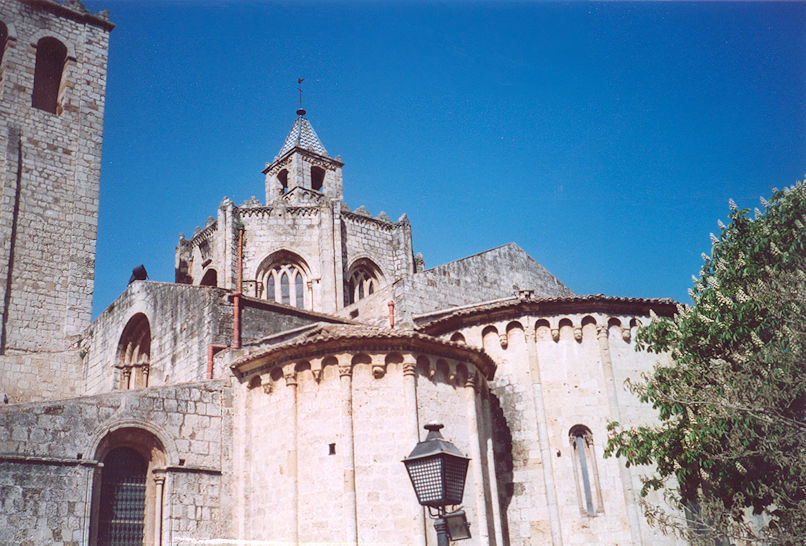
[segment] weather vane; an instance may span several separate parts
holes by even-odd
[[[304,78],[298,78],[298,88],[299,94],[300,106],[296,113],[301,116],[305,115],[306,111],[302,108],[302,89],[301,85],[304,80]]]

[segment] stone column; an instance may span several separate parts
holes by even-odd
[[[607,386],[608,403],[610,415],[617,421],[621,422],[620,408],[618,402],[616,385],[609,345],[609,328],[606,324],[597,328],[597,335],[603,370]],[[642,535],[640,527],[641,518],[633,485],[630,471],[623,462],[617,461],[631,533],[632,544],[643,544]]]
[[[482,404],[484,428],[484,433],[486,448],[488,480],[489,480],[495,542],[499,546],[504,546],[503,533],[502,528],[503,524],[500,511],[500,503],[494,452],[492,415],[490,410],[489,395],[489,391],[485,390],[486,396],[482,399]]]
[[[155,496],[154,534],[154,546],[162,546],[163,501],[163,497],[165,478],[165,471],[161,469],[159,470],[154,470]]]
[[[538,439],[540,448],[547,505],[548,505],[552,538],[552,543],[557,546],[562,546],[562,535],[559,511],[554,481],[553,462],[549,443],[547,421],[543,396],[541,378],[536,343],[536,332],[532,326],[526,326],[525,335],[529,364],[530,374],[532,378],[533,397],[535,412],[535,420],[538,430]],[[554,336],[554,329],[551,334]]]
[[[343,462],[344,498],[345,543],[356,544],[358,540],[355,477],[354,437],[353,427],[352,400],[352,364],[339,362],[341,404],[341,427]]]
[[[407,420],[407,427],[406,434],[409,439],[407,443],[414,447],[419,441],[419,428],[416,385],[416,361],[413,354],[404,354],[403,371],[403,384],[405,400],[405,409]],[[413,543],[417,546],[425,546],[426,542],[427,531],[424,513],[424,508],[416,501],[411,505],[417,507],[413,512],[412,518],[415,522],[415,528],[417,531],[413,538]]]
[[[467,412],[469,431],[468,435],[470,450],[469,456],[471,457],[470,465],[473,477],[473,490],[477,513],[478,540],[480,544],[489,544],[489,531],[488,527],[483,474],[479,436],[479,427],[477,405],[478,382],[474,366],[469,366],[468,376],[465,385],[465,390],[467,402]]]
[[[290,441],[291,447],[288,453],[288,460],[289,472],[293,481],[294,486],[289,504],[291,508],[291,520],[292,520],[290,541],[296,544],[299,540],[299,486],[298,463],[298,442],[299,438],[298,425],[298,386],[297,377],[294,364],[288,364],[283,369],[284,379],[287,387],[291,390],[291,402],[293,406],[291,413],[291,425]]]

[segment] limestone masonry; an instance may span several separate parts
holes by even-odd
[[[178,238],[175,284],[136,280],[91,324],[91,314],[108,42],[113,26],[106,13],[90,14],[78,0],[2,0],[0,7],[0,242],[0,390],[9,402],[0,406],[0,544],[137,544],[437,544],[433,526],[416,499],[401,459],[423,438],[425,423],[444,423],[443,434],[471,459],[463,502],[473,537],[467,544],[672,544],[647,525],[638,508],[639,470],[603,457],[607,422],[650,423],[654,415],[623,388],[624,380],[651,369],[658,357],[634,351],[634,332],[654,314],[668,316],[676,311],[671,300],[578,296],[514,243],[429,269],[414,251],[410,220],[348,208],[343,199],[342,160],[329,154],[301,109],[284,141],[276,134],[279,153],[265,163],[264,202],[254,197],[239,206],[225,198],[203,227]]]

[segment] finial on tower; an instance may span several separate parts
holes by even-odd
[[[304,78],[298,78],[298,89],[299,93],[300,105],[299,109],[296,111],[297,115],[302,116],[306,115],[306,111],[302,108],[302,89],[301,85],[304,80]]]

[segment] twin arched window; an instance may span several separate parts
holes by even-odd
[[[381,284],[382,274],[379,267],[369,259],[364,258],[356,261],[351,267],[345,289],[345,305],[350,305],[374,293]]]
[[[61,113],[59,97],[62,85],[63,75],[67,59],[67,48],[57,39],[50,37],[44,37],[37,42],[32,103],[33,107],[55,114]]]
[[[139,313],[131,318],[124,329],[118,345],[118,353],[116,367],[120,369],[120,376],[119,387],[124,390],[147,387],[150,368],[150,357],[151,339],[149,322],[145,314]]]

